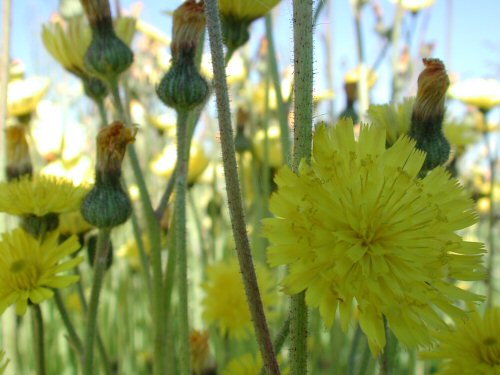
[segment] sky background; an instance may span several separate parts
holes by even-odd
[[[413,16],[409,12],[405,16],[403,27],[406,30],[413,26],[415,32],[412,39],[412,57],[416,56],[421,41],[432,42],[435,47],[433,56],[442,59],[453,77],[467,78],[486,77],[500,78],[500,0],[436,0],[435,5]],[[341,110],[345,100],[342,91],[342,78],[346,71],[356,66],[358,61],[355,44],[355,35],[352,6],[349,0],[332,0],[328,10],[319,20],[315,34],[315,87],[319,89],[326,88],[325,69],[325,54],[323,37],[328,33],[332,39],[333,51],[331,58],[334,73],[335,109],[337,113]],[[41,25],[49,20],[52,14],[58,10],[59,0],[14,0],[13,5],[11,57],[24,61],[28,75],[46,75],[56,64],[44,49],[40,37]],[[283,0],[275,12],[275,35],[281,71],[292,64],[292,26],[291,22],[292,6],[291,0]],[[181,0],[155,1],[144,1],[142,18],[170,35],[171,31],[171,20],[163,11],[171,11],[181,4]],[[382,47],[382,41],[374,31],[376,22],[372,5],[366,5],[362,12],[362,29],[366,59],[369,65],[373,64]],[[378,71],[379,79],[372,93],[372,102],[383,103],[390,99],[390,65],[391,51],[390,48]],[[250,49],[255,48],[264,33],[263,21],[259,20],[252,25]],[[395,3],[386,0],[378,0],[384,15],[385,23],[390,24],[394,18]],[[122,7],[126,9],[138,1],[121,0]],[[460,107],[452,103],[453,109],[460,112]],[[417,74],[421,67],[416,66]],[[416,89],[415,83],[411,88]]]

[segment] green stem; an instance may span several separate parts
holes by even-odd
[[[99,329],[97,329],[97,339],[98,349],[101,359],[103,363],[103,367],[106,375],[112,375],[112,372],[108,356]],[[82,282],[82,276],[78,268],[75,268],[74,273],[80,277],[77,283],[77,291],[82,308],[86,314],[88,310],[88,305],[86,300]],[[84,347],[82,350],[82,355],[84,352]]]
[[[163,286],[161,256],[161,240],[159,223],[155,215],[149,195],[146,184],[140,165],[134,144],[129,145],[127,154],[138,186],[149,235],[151,247],[151,264],[153,272],[153,296],[152,300],[154,329],[154,375],[163,375],[165,371],[164,372],[165,322],[163,318]],[[125,110],[120,97],[118,83],[116,80],[109,82],[115,106],[120,116],[129,128],[131,126],[130,119],[127,112]]]
[[[189,147],[187,121],[188,112],[178,111],[177,128],[177,162],[175,208],[176,228],[175,232],[177,257],[177,276],[179,303],[179,324],[180,336],[178,344],[179,346],[179,362],[180,366],[179,370],[181,375],[191,375],[190,344],[188,297],[187,268],[186,217],[186,202]]]
[[[398,1],[396,9],[395,18],[392,30],[391,35],[392,57],[391,55],[392,72],[393,76],[391,102],[396,102],[399,98],[399,93],[401,84],[401,80],[400,76],[397,72],[400,56],[400,46],[401,26],[405,11],[402,5],[402,1]]]
[[[189,191],[187,196],[191,209],[194,221],[198,236],[200,250],[201,252],[201,260],[202,268],[205,269],[208,264],[208,253],[206,249],[205,243],[205,239],[203,234],[203,230],[201,218],[199,214],[198,209],[195,198],[191,191]]]
[[[33,327],[33,331],[35,350],[34,350],[36,365],[36,375],[46,375],[47,373],[46,369],[45,356],[44,334],[43,319],[41,310],[39,304],[33,304],[31,307],[31,312]]]
[[[164,290],[164,298],[165,304],[164,315],[165,321],[169,321],[170,314],[171,308],[171,298],[174,284],[175,274],[177,259],[177,254],[176,235],[171,235],[167,237],[169,242],[168,245],[168,257],[166,269],[165,273]],[[173,225],[170,231],[172,233],[176,233],[176,220],[174,215]]]
[[[56,289],[54,292],[54,296],[57,307],[61,315],[61,317],[66,328],[69,336],[69,340],[71,344],[81,358],[83,351],[83,344],[71,320],[62,298],[59,290]]]
[[[94,341],[96,336],[97,328],[98,307],[100,294],[102,288],[110,246],[110,229],[100,229],[97,242],[94,264],[94,272],[90,299],[87,314],[87,328],[84,347],[83,375],[91,375],[95,372],[94,365]]]
[[[348,375],[351,375],[355,374],[355,369],[357,353],[360,342],[363,335],[361,328],[359,324],[357,324],[353,340],[351,346],[348,359]]]
[[[104,104],[104,100],[102,99],[100,99],[95,101],[96,105],[97,105],[101,121],[101,124],[100,129],[101,129],[107,126],[108,124],[106,109]]]
[[[214,81],[221,138],[221,144],[229,208],[234,238],[247,299],[257,339],[265,366],[272,375],[281,374],[276,358],[259,290],[249,242],[246,227],[241,196],[234,145],[228,91],[225,72],[223,50],[222,35],[217,0],[206,0],[205,7],[214,74]]]
[[[293,163],[293,171],[297,172],[300,162],[304,158],[309,162],[311,154],[312,124],[313,100],[312,96],[313,84],[313,37],[312,0],[293,0],[294,49],[294,80],[295,84],[294,118],[295,129],[294,134]],[[290,349],[291,375],[302,375],[307,373],[307,336],[308,318],[307,307],[305,303],[305,291],[291,297],[290,311],[291,315],[290,338],[291,338]]]
[[[489,256],[487,262],[487,275],[486,279],[487,283],[487,297],[486,302],[488,307],[494,306],[495,283],[494,278],[495,248],[495,241],[494,230],[496,222],[495,215],[495,208],[494,201],[495,203],[494,189],[496,177],[496,163],[497,159],[495,154],[493,152],[490,142],[491,133],[484,133],[484,140],[486,145],[488,162],[490,173],[490,188],[488,196],[490,204],[489,209],[488,236],[487,236]],[[487,112],[483,110],[483,121],[486,126],[487,123]]]
[[[266,37],[268,41],[268,58],[270,71],[276,95],[276,98],[280,128],[282,148],[283,162],[288,164],[287,162],[290,157],[290,141],[287,114],[287,110],[282,95],[280,78],[279,73],[274,42],[272,21],[272,17],[270,13],[268,13],[265,18],[266,32]]]
[[[391,342],[393,338],[390,333],[387,321],[384,316],[384,326],[386,338],[386,344],[383,352],[380,357],[380,366],[379,375],[391,375],[393,371],[394,364],[393,349],[393,343]]]

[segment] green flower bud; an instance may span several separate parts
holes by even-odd
[[[108,94],[108,89],[106,85],[105,85],[103,81],[97,78],[88,76],[82,79],[84,86],[84,91],[87,96],[93,100],[97,102],[106,98]]]
[[[242,22],[239,20],[232,17],[221,16],[221,24],[224,44],[226,45],[229,51],[236,51],[240,47],[247,43],[250,37],[249,29],[251,22],[247,21],[246,22]]]
[[[179,111],[189,111],[193,109],[204,102],[208,96],[209,90],[207,81],[201,76],[192,58],[183,56],[176,61],[162,79],[156,91],[158,96],[163,103]]]
[[[132,205],[128,195],[123,188],[120,180],[121,174],[121,167],[127,144],[133,142],[135,138],[136,129],[126,128],[121,122],[115,122],[103,129],[102,129],[97,137],[97,152],[96,181],[95,185],[85,198],[81,207],[81,212],[84,219],[91,224],[99,228],[110,228],[124,223],[130,216],[132,212]]]
[[[91,73],[102,79],[108,80],[112,80],[127,69],[133,63],[133,52],[121,39],[117,37],[111,25],[105,28],[99,28],[93,29],[93,35],[91,43],[85,55],[85,66]]]
[[[164,75],[159,84],[156,91],[158,96],[162,102],[178,111],[189,111],[193,109],[204,102],[208,96],[209,89],[206,81],[201,75],[194,61],[195,54],[199,40],[202,36],[205,25],[204,4],[191,0],[184,3],[175,10],[173,17],[173,34],[171,47],[172,55],[172,65],[168,72]]]
[[[418,88],[417,95],[413,109],[409,134],[416,142],[416,147],[426,152],[426,158],[421,173],[425,173],[444,163],[448,160],[450,152],[450,144],[444,136],[442,129],[445,111],[445,98],[446,92],[449,86],[449,79],[446,72],[444,64],[438,59],[423,59],[425,67],[418,79]]]

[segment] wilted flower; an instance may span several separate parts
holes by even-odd
[[[476,301],[482,297],[456,287],[449,279],[476,280],[485,277],[481,260],[484,250],[482,244],[464,241],[454,232],[471,225],[477,220],[472,203],[456,180],[450,178],[444,169],[438,167],[422,179],[416,178],[425,160],[425,154],[415,149],[415,141],[403,136],[387,151],[385,131],[377,127],[362,126],[358,142],[355,138],[351,120],[342,120],[334,127],[319,126],[316,130],[313,143],[313,157],[310,166],[302,161],[298,176],[286,166],[278,172],[276,179],[278,190],[271,198],[270,208],[277,218],[264,219],[264,233],[271,243],[268,252],[268,261],[272,266],[287,265],[289,272],[283,283],[286,292],[292,294],[306,290],[306,303],[311,307],[319,307],[321,316],[329,327],[333,322],[338,308],[342,325],[345,329],[350,319],[354,300],[359,311],[359,322],[368,339],[372,352],[377,356],[385,346],[384,317],[397,337],[404,345],[412,347],[432,342],[428,328],[442,328],[445,324],[438,310],[457,318],[465,318],[465,313],[453,304],[455,300]]]
[[[6,128],[6,143],[7,157],[6,174],[9,181],[26,175],[31,176],[33,169],[29,152],[29,146],[26,137],[26,126],[22,125],[12,126]]]

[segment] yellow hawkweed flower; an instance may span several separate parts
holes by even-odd
[[[473,301],[482,300],[480,296],[456,287],[450,280],[477,280],[485,277],[482,262],[483,244],[465,241],[454,232],[471,225],[477,220],[472,201],[454,179],[441,167],[434,169],[423,179],[416,178],[425,160],[425,154],[415,148],[415,141],[403,136],[389,150],[385,148],[386,138],[385,131],[377,127],[362,126],[358,142],[355,138],[351,119],[343,119],[334,127],[319,126],[315,132],[311,165],[301,162],[298,176],[286,166],[278,172],[276,179],[278,190],[271,198],[270,208],[277,218],[264,219],[264,235],[272,242],[268,250],[268,261],[272,266],[287,265],[289,272],[283,283],[285,291],[291,295],[306,290],[306,302],[311,307],[319,307],[321,316],[329,327],[333,322],[338,308],[343,329],[347,328],[354,300],[359,311],[359,322],[368,339],[372,353],[378,356],[385,346],[384,317],[400,342],[409,347],[431,343],[430,328],[442,328],[445,324],[438,310],[457,318],[463,318],[466,313],[454,305],[455,300]]]
[[[359,66],[347,72],[344,78],[345,83],[349,84],[353,84],[355,83],[357,84],[360,79],[361,75],[361,67]],[[369,89],[373,87],[377,81],[378,77],[375,71],[371,69],[369,69],[366,74],[367,76],[367,81],[368,87]]]
[[[9,116],[20,116],[30,114],[35,110],[37,105],[45,95],[47,93],[49,85],[49,81],[47,78],[39,77],[32,77],[25,79],[20,79],[14,80],[8,83],[7,104]]]
[[[263,367],[263,362],[260,355],[255,356],[250,353],[246,353],[246,354],[230,361],[224,371],[222,375],[259,375],[261,370]]]
[[[209,160],[202,145],[194,140],[191,145],[190,152],[188,175],[188,183],[191,184],[195,183],[198,178],[203,172],[209,164]],[[155,174],[168,178],[170,177],[175,167],[176,161],[176,155],[177,153],[175,144],[171,144],[166,146],[160,154],[150,163],[150,167]]]
[[[407,10],[412,12],[415,13],[423,9],[430,7],[434,4],[435,0],[402,0],[401,3],[402,7]]]
[[[68,212],[78,210],[84,197],[88,193],[87,189],[81,186],[75,186],[67,180],[51,176],[45,176],[41,175],[30,179],[25,177],[15,181],[0,183],[0,212],[4,212],[13,215],[21,216],[28,215],[33,215],[41,217],[48,214]]]
[[[64,213],[59,216],[59,225],[58,229],[60,234],[66,236],[83,234],[91,230],[94,227],[86,221],[79,210],[70,212]]]
[[[42,26],[42,39],[45,46],[49,53],[69,72],[81,78],[87,77],[88,73],[84,63],[85,54],[91,42],[92,36],[90,27],[83,17],[72,17],[67,22],[57,21]],[[115,22],[115,31],[121,40],[130,45],[135,32],[136,19],[131,17],[120,17]]]
[[[53,296],[53,288],[65,288],[78,280],[78,275],[60,275],[60,273],[72,269],[82,261],[82,256],[59,263],[62,259],[78,250],[80,246],[76,236],[71,237],[63,243],[58,244],[59,234],[55,231],[48,233],[42,243],[20,228],[8,233],[4,233],[0,242],[0,315],[4,312],[6,308],[15,303],[17,315],[23,315],[27,309],[28,301],[37,304]]]
[[[410,128],[412,112],[415,99],[416,98],[410,97],[405,99],[400,103],[395,103],[380,105],[371,105],[368,109],[368,115],[373,125],[381,128],[386,131],[386,141],[388,146],[394,144],[399,137],[408,133]]]
[[[268,127],[267,132],[267,161],[269,166],[273,168],[277,168],[283,165],[283,160],[281,138],[281,133],[280,128],[278,124],[273,124]],[[256,156],[259,161],[264,162],[266,150],[266,131],[262,130],[257,131],[253,139],[253,144]]]
[[[449,331],[438,332],[435,335],[439,342],[438,347],[430,352],[426,352],[421,355],[424,359],[436,359],[443,360],[436,375],[495,375],[500,374],[500,308],[496,307],[486,311],[483,316],[476,312],[472,316],[469,320],[463,321],[457,321],[454,328]]]
[[[249,0],[219,0],[219,9],[222,16],[237,20],[250,22],[265,15],[267,13],[281,1],[279,0],[261,0],[257,1]]]
[[[159,129],[164,132],[166,137],[169,138],[175,139],[176,135],[176,116],[174,111],[169,111],[162,114],[153,116],[147,116],[148,121],[155,127]]]
[[[203,308],[202,316],[208,324],[213,324],[217,326],[222,335],[228,334],[230,338],[239,339],[244,339],[251,333],[252,329],[251,317],[245,294],[239,266],[237,261],[234,259],[228,262],[222,262],[212,265],[207,268],[207,276],[206,281],[202,284],[202,288],[205,292],[205,296],[202,302]],[[274,275],[262,265],[257,264],[256,269],[258,282],[264,307],[269,313],[271,306],[276,305],[276,293]]]
[[[500,82],[494,79],[468,79],[454,84],[449,88],[448,93],[450,97],[461,101],[465,104],[475,106],[482,110],[486,111],[491,109],[496,106],[500,105]]]

